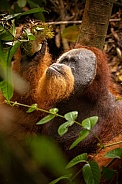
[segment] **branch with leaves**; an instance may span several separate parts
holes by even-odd
[[[38,125],[42,125],[49,122],[50,121],[56,117],[64,118],[63,119],[67,122],[65,122],[59,126],[58,131],[58,135],[62,136],[67,132],[69,127],[73,125],[75,123],[79,125],[82,129],[79,133],[78,137],[71,145],[69,149],[71,150],[75,147],[91,133],[97,138],[98,142],[98,147],[100,147],[100,148],[93,157],[89,159],[89,157],[87,153],[83,153],[77,156],[70,161],[67,165],[65,169],[68,169],[73,167],[80,163],[84,164],[82,168],[73,176],[72,174],[65,175],[58,178],[49,183],[51,184],[55,184],[59,182],[61,180],[67,179],[71,182],[73,182],[76,177],[82,172],[86,184],[90,184],[94,183],[98,184],[100,183],[101,173],[103,173],[105,178],[109,171],[109,175],[112,177],[117,173],[113,170],[106,168],[117,158],[122,159],[122,148],[117,148],[106,153],[105,156],[107,158],[111,158],[112,160],[108,166],[102,168],[102,172],[97,162],[95,160],[94,162],[94,157],[102,150],[100,149],[104,149],[107,147],[122,143],[122,141],[106,145],[105,146],[97,136],[93,134],[92,129],[96,124],[98,121],[98,117],[96,116],[90,117],[85,119],[80,123],[76,121],[76,120],[78,116],[78,112],[76,111],[69,112],[67,113],[63,116],[59,114],[58,115],[58,110],[57,108],[53,108],[48,111],[43,109],[38,108],[38,104],[33,104],[30,106],[25,104],[17,103],[19,102],[7,101],[6,99],[5,103],[9,104],[11,106],[22,106],[27,108],[27,113],[31,113],[36,110],[36,111],[40,111],[49,114],[43,118],[38,122],[36,124]]]

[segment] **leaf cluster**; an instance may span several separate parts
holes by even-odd
[[[4,13],[7,12],[9,14],[14,14],[19,13],[17,12],[23,13],[23,9],[25,11],[29,9],[30,10],[34,9],[35,8],[43,8],[46,4],[47,3],[46,0],[40,0],[42,1],[36,0],[19,0],[11,1],[5,0],[1,0],[1,4],[0,11]],[[43,11],[37,11],[39,12],[34,12],[33,17],[39,20],[45,21],[45,17]],[[19,17],[17,17],[17,22],[19,19]]]
[[[32,22],[27,24],[24,28],[19,38],[16,37],[16,33],[15,18],[39,12],[43,12],[46,11],[42,8],[35,8],[29,10],[25,12],[7,15],[5,14],[1,14],[0,17],[0,65],[0,77],[1,81],[0,84],[0,88],[2,92],[4,97],[9,101],[13,95],[14,88],[13,83],[11,67],[11,62],[14,55],[17,50],[20,46],[24,47],[25,51],[27,55],[32,55],[34,54],[31,49],[33,47],[38,47],[38,46],[42,40],[53,37],[53,34],[52,27],[46,24],[41,22],[36,23],[38,22],[32,24]]]
[[[41,44],[43,40],[52,38],[54,36],[53,31],[51,26],[45,23],[37,21],[36,22],[34,21],[29,22],[31,23],[26,23],[23,28],[21,34],[19,38],[20,41],[22,41],[21,47],[23,48],[26,55],[31,56],[34,54],[33,48],[38,48],[40,44]]]

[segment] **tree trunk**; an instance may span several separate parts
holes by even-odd
[[[113,3],[111,1],[107,0],[86,0],[85,10],[84,11],[81,27],[77,42],[83,45],[92,46],[94,46],[102,50],[103,48],[104,43],[107,32],[109,21],[111,15],[112,7]]]

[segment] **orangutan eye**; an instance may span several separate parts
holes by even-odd
[[[76,61],[75,57],[71,57],[70,60],[70,62],[76,64],[76,63],[77,59]]]
[[[64,57],[61,61],[60,59],[60,63],[64,63],[62,64],[68,63],[69,58],[68,57]]]

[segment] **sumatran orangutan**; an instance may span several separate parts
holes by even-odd
[[[99,149],[98,145],[97,147],[98,140],[96,136],[100,138],[101,142],[105,145],[114,143],[122,140],[122,101],[116,101],[116,98],[120,96],[117,88],[112,81],[107,60],[107,56],[100,50],[96,48],[77,45],[76,48],[69,51],[60,56],[57,62],[61,64],[65,64],[71,68],[74,78],[74,89],[68,99],[64,99],[55,105],[59,109],[59,113],[62,115],[72,111],[78,111],[79,117],[78,115],[77,121],[80,122],[86,118],[94,116],[98,116],[98,120],[97,124],[93,127],[92,132],[82,141],[75,147],[73,149],[69,150],[70,145],[78,138],[81,128],[79,125],[75,124],[69,128],[67,133],[60,137],[57,132],[58,128],[65,121],[62,119],[57,117],[51,122],[47,125],[46,129],[46,133],[52,137],[53,137],[55,141],[59,143],[65,153],[67,157],[71,159],[79,154],[84,153],[89,153],[90,156],[93,156],[100,166],[100,167],[105,166],[109,163],[110,159],[105,158],[104,155],[107,152],[115,148],[122,147],[122,144],[119,144],[112,146],[106,148],[101,151],[94,157],[95,154]],[[114,167],[114,169],[118,168],[118,164]]]

